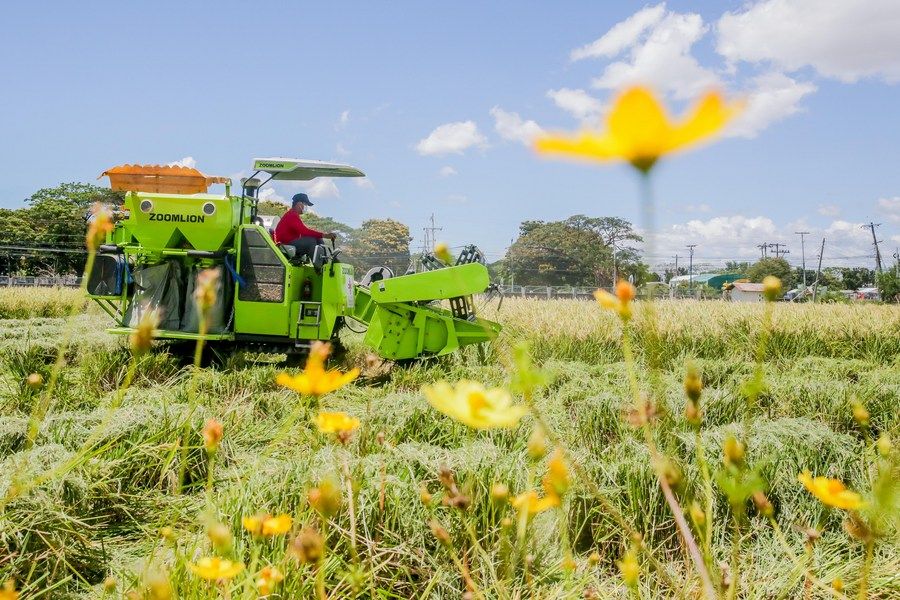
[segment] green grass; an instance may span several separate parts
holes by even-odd
[[[145,357],[120,407],[110,409],[130,361],[122,342],[103,333],[104,316],[93,311],[74,317],[75,341],[34,447],[26,450],[25,430],[36,395],[21,382],[31,372],[48,374],[65,321],[59,318],[77,304],[77,294],[55,304],[45,297],[32,306],[11,292],[0,298],[0,376],[0,490],[66,464],[105,419],[109,422],[89,457],[64,474],[9,502],[0,516],[0,580],[13,575],[30,598],[100,598],[106,577],[118,580],[117,598],[153,570],[166,569],[180,598],[215,597],[175,557],[211,553],[204,523],[217,519],[233,528],[236,553],[248,560],[252,540],[239,528],[242,515],[289,512],[299,524],[316,522],[305,492],[322,479],[339,477],[339,465],[346,459],[358,484],[357,514],[360,549],[367,572],[361,596],[459,598],[465,590],[459,572],[429,529],[430,511],[418,498],[423,485],[440,498],[439,468],[449,467],[472,503],[467,517],[489,555],[466,557],[473,577],[489,597],[496,597],[494,572],[504,564],[510,537],[499,521],[511,512],[490,502],[490,485],[502,481],[515,493],[525,490],[532,475],[544,472],[526,456],[531,417],[514,430],[476,433],[434,411],[418,392],[423,383],[464,378],[501,386],[507,379],[511,345],[529,339],[536,357],[553,379],[535,401],[542,414],[585,471],[654,550],[672,577],[698,592],[640,434],[622,418],[631,401],[625,383],[617,322],[590,302],[506,300],[500,313],[487,312],[506,326],[502,337],[481,356],[471,348],[452,357],[402,368],[372,369],[356,384],[325,397],[323,406],[358,416],[364,423],[346,449],[324,439],[310,423],[317,407],[306,403],[285,436],[276,435],[301,400],[273,383],[278,366],[250,360],[232,360],[230,368],[207,368],[197,377],[198,410],[189,411],[190,370],[163,351]],[[853,489],[869,490],[871,473],[861,458],[866,444],[848,408],[852,399],[862,400],[871,412],[873,434],[900,434],[900,310],[881,306],[777,306],[764,389],[757,406],[749,410],[740,388],[750,376],[762,307],[688,302],[659,302],[657,330],[638,314],[636,328],[643,374],[648,359],[660,365],[661,430],[657,442],[685,472],[677,495],[686,500],[703,487],[693,458],[697,439],[681,418],[685,402],[681,388],[685,359],[695,359],[704,379],[702,442],[711,461],[717,465],[724,436],[750,422],[749,460],[765,477],[778,520],[796,554],[803,555],[803,538],[797,528],[822,523],[826,529],[814,552],[814,571],[825,583],[841,576],[851,593],[862,562],[862,546],[842,531],[840,513],[826,510],[795,481],[800,469],[843,479]],[[576,478],[563,510],[578,569],[568,577],[561,569],[560,513],[538,514],[533,523],[531,583],[518,574],[506,583],[508,590],[525,596],[579,598],[590,588],[601,597],[627,597],[615,564],[624,548],[621,531],[582,480]],[[754,519],[741,544],[741,598],[798,597],[804,580],[762,520]],[[350,559],[347,510],[342,510],[330,529],[326,582],[331,597],[352,597],[348,574]],[[280,597],[312,597],[312,569],[285,561],[286,538],[264,543],[260,563],[280,564],[286,575]],[[896,521],[876,550],[871,593],[886,598],[900,589]],[[210,416],[223,422],[225,433],[211,495],[203,490],[208,471],[199,431]],[[717,493],[714,553],[727,562],[731,546],[727,502]],[[176,442],[188,422],[187,494],[176,494],[179,469]],[[443,508],[435,511],[460,548],[469,544],[461,516]],[[666,594],[657,576],[643,572],[643,597]],[[347,363],[365,365],[366,350],[351,336]],[[176,550],[159,540],[160,527],[173,526],[179,538]],[[596,550],[602,558],[597,567],[588,567],[587,556]]]

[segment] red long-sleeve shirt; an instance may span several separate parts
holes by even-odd
[[[290,243],[303,236],[319,238],[323,238],[325,234],[316,230],[307,227],[302,221],[296,211],[292,210],[288,210],[282,217],[275,228],[274,235],[276,243]]]

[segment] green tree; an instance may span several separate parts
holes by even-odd
[[[877,276],[877,285],[882,301],[892,303],[900,303],[900,277],[895,270],[888,270]]]
[[[505,271],[520,285],[611,285],[614,271],[621,278],[633,277],[636,283],[641,283],[649,277],[649,270],[640,262],[638,251],[626,244],[632,241],[641,241],[629,222],[616,217],[587,217],[583,215],[575,215],[563,221],[546,222],[542,221],[526,221],[521,224],[519,237],[508,249],[504,262]],[[615,258],[613,252],[615,244]]]
[[[409,265],[410,259],[409,245],[412,239],[408,226],[392,219],[373,219],[363,222],[359,229],[354,231],[346,249],[345,259],[356,267],[361,272],[376,266],[386,266],[392,269],[395,274],[403,274]]]
[[[864,267],[855,267],[851,268],[841,268],[841,276],[843,287],[848,290],[857,290],[863,287],[867,287],[873,285],[876,279],[874,270]]]
[[[258,201],[257,206],[257,214],[267,216],[282,216],[290,207],[287,203],[271,200],[267,200],[263,199]]]
[[[747,273],[748,278],[753,282],[761,282],[767,276],[771,275],[779,278],[782,282],[783,289],[788,290],[793,288],[794,284],[794,272],[787,260],[780,258],[762,258],[751,266]]]

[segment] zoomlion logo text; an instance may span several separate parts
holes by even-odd
[[[259,169],[276,168],[280,169],[285,167],[285,163],[281,162],[258,162],[255,167]]]
[[[164,213],[152,213],[148,215],[150,221],[178,222],[195,223],[202,223],[206,220],[204,215],[188,215]]]

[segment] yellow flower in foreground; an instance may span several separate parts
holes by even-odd
[[[15,589],[15,584],[12,579],[8,579],[0,590],[0,600],[17,600],[19,597],[19,593]]]
[[[499,388],[486,389],[479,383],[464,380],[458,382],[455,387],[443,381],[431,386],[424,386],[422,390],[428,401],[434,408],[454,419],[470,427],[478,429],[505,428],[514,427],[528,411],[525,406],[513,405],[510,394],[506,390]]]
[[[530,516],[558,506],[560,505],[560,498],[554,494],[550,493],[541,498],[536,491],[532,490],[511,498],[511,503],[514,509],[518,511],[526,511]]]
[[[864,504],[860,495],[848,489],[840,480],[823,477],[812,477],[808,470],[798,475],[798,480],[805,486],[807,490],[823,503],[830,506],[846,510],[855,510],[861,508]]]
[[[284,579],[284,576],[278,568],[273,566],[266,566],[257,574],[256,583],[257,590],[261,596],[265,596],[269,595],[274,591],[274,587]]]
[[[343,412],[327,412],[323,411],[318,413],[316,420],[316,424],[320,432],[325,433],[348,433],[353,431],[359,427],[360,420]]]
[[[640,573],[640,566],[637,558],[637,554],[633,547],[626,552],[621,561],[616,561],[624,581],[629,587],[633,587],[637,585]]]
[[[677,121],[672,121],[655,95],[647,87],[637,86],[627,90],[616,99],[607,117],[607,130],[603,133],[592,131],[584,131],[575,136],[565,135],[546,135],[536,139],[535,145],[537,152],[561,154],[601,161],[622,160],[627,161],[643,173],[647,173],[660,157],[696,144],[718,133],[741,109],[741,104],[727,104],[719,93],[709,92],[700,100],[687,117]]]
[[[304,371],[294,376],[284,373],[279,374],[275,380],[278,384],[289,388],[301,394],[314,396],[318,397],[336,390],[356,379],[360,370],[355,368],[345,374],[335,370],[325,371],[325,361],[330,351],[329,344],[317,342],[310,351]]]
[[[434,250],[434,255],[443,262],[448,265],[452,264],[453,260],[451,255],[449,251],[449,246],[444,242],[440,242],[435,245]]]
[[[230,579],[242,571],[244,567],[243,563],[215,557],[203,557],[195,564],[189,564],[188,566],[193,573],[206,580],[225,580]]]
[[[570,485],[570,478],[568,469],[561,450],[556,449],[548,462],[548,471],[543,480],[543,485],[546,492],[550,495],[561,496],[566,493]]]
[[[95,203],[91,211],[91,215],[86,236],[86,244],[89,251],[94,251],[105,241],[107,233],[112,232],[114,229],[111,212],[107,207],[99,203]]]

